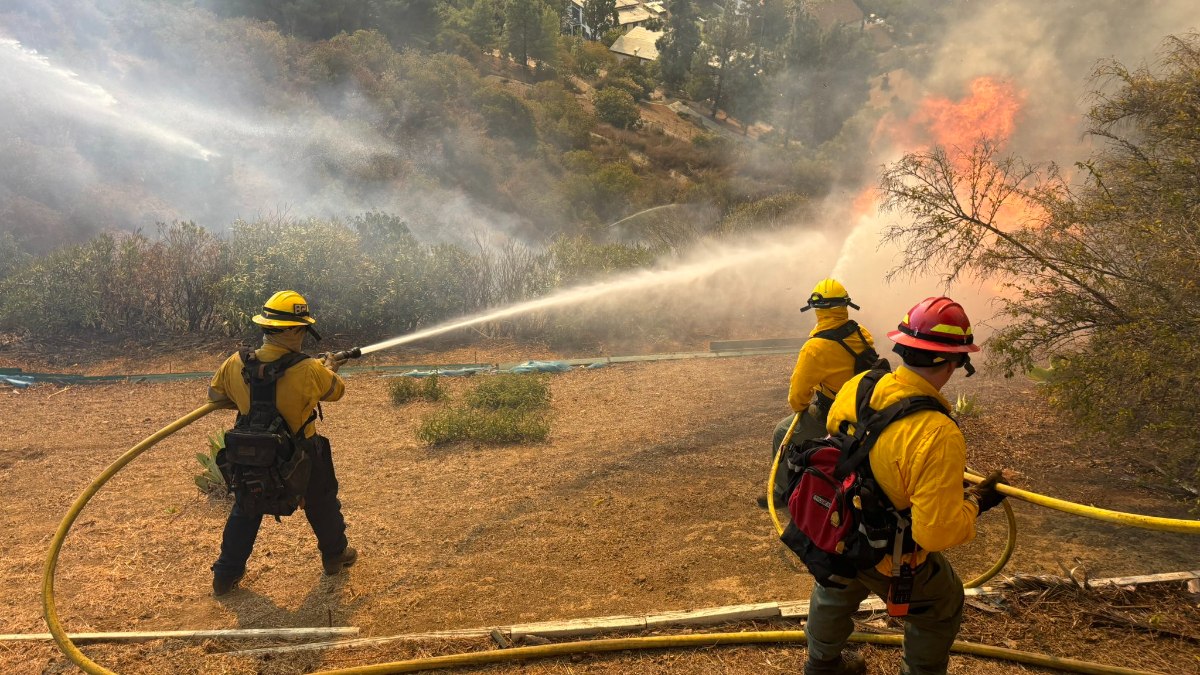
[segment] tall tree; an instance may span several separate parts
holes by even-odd
[[[414,43],[421,45],[428,45],[439,29],[440,19],[437,2],[430,0],[367,0],[373,20],[373,25],[381,30],[394,45]],[[340,3],[326,2],[325,5],[344,4],[354,4],[349,2]]]
[[[557,15],[552,7],[543,0],[508,0],[504,14],[505,21],[504,32],[505,48],[523,67],[527,67],[530,56],[546,58],[553,50],[547,48],[547,43],[552,41],[557,31]],[[554,29],[547,35],[549,23],[553,23]]]
[[[819,53],[820,29],[816,22],[800,5],[795,5],[789,14],[787,34],[779,52],[782,63],[775,80],[780,96],[779,106],[774,112],[776,125],[782,128],[782,144],[786,148],[789,144],[796,127],[800,122],[802,105],[811,92],[811,79],[804,73],[815,65]]]
[[[701,42],[698,20],[692,0],[673,0],[670,5],[670,16],[665,34],[658,39],[659,61],[663,83],[670,89],[678,89],[682,87],[689,74],[693,57]]]
[[[474,43],[485,50],[489,50],[495,47],[499,41],[503,22],[503,15],[497,0],[475,0],[472,6],[466,11],[465,32]]]
[[[728,65],[725,71],[725,100],[724,109],[741,122],[743,135],[747,135],[749,127],[753,122],[763,119],[764,106],[764,98],[767,92],[765,86],[766,75],[753,58],[738,58]]]
[[[758,0],[748,4],[749,42],[753,45],[756,66],[767,68],[766,63],[785,40],[789,32],[789,8],[785,0]],[[794,10],[799,11],[798,5]]]
[[[369,27],[373,8],[369,0],[347,0],[340,2],[327,2],[320,0],[216,0],[214,7],[218,12],[230,15],[245,16],[275,23],[282,32],[315,39],[327,39],[341,32],[352,32],[361,28]]]
[[[616,0],[586,0],[583,7],[583,22],[591,30],[592,38],[597,39],[609,30],[620,25],[616,5]]]
[[[712,80],[712,101],[711,116],[715,118],[719,109],[724,108],[729,93],[731,76],[738,70],[735,65],[736,60],[747,58],[746,50],[748,46],[748,24],[746,15],[741,11],[740,3],[727,3],[720,16],[710,21],[705,37],[712,48],[712,59],[709,63]]]
[[[803,12],[798,12],[792,19],[792,27],[782,49],[783,67],[776,77],[777,87],[781,93],[781,99],[774,113],[777,126],[783,127],[784,145],[795,137],[812,146],[820,145],[838,135],[846,121],[862,108],[869,95],[869,78],[875,67],[874,55],[859,30],[836,27],[827,32],[821,32],[813,21]]]

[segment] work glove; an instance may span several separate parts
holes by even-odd
[[[333,353],[326,353],[321,355],[323,365],[332,372],[336,373],[344,361],[335,359]]]
[[[976,503],[980,515],[999,504],[1007,498],[995,488],[997,484],[1009,484],[999,469],[991,473],[981,482],[965,490],[965,498]]]

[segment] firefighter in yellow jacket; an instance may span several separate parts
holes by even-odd
[[[773,434],[772,455],[773,460],[795,416],[799,415],[793,437],[796,441],[824,436],[826,417],[835,395],[854,374],[872,366],[878,359],[870,333],[849,318],[849,308],[860,309],[851,300],[844,286],[836,280],[828,278],[817,283],[801,311],[815,310],[817,322],[800,351],[790,379],[788,402],[793,412],[778,423]],[[783,506],[782,498],[789,480],[786,464],[781,462],[776,477],[774,492],[777,506]],[[765,496],[759,496],[758,504],[766,508]]]
[[[263,344],[259,349],[245,352],[246,357],[266,366],[284,359],[295,363],[286,368],[275,384],[274,412],[285,421],[292,435],[305,447],[311,458],[311,471],[301,505],[316,537],[325,574],[332,575],[355,563],[357,551],[348,545],[328,438],[318,435],[315,428],[316,409],[321,401],[338,401],[345,392],[344,382],[337,373],[340,363],[327,356],[324,360],[304,357],[301,346],[307,334],[319,339],[306,299],[294,291],[281,291],[271,296],[252,320],[263,330]],[[248,496],[235,489],[235,502],[224,529],[219,557],[212,567],[214,595],[221,596],[234,589],[244,574],[264,513],[256,509]],[[251,413],[251,390],[244,370],[243,353],[235,353],[226,360],[212,378],[208,399],[237,409],[241,418]]]
[[[999,504],[1005,498],[994,487],[1003,480],[998,471],[985,482],[964,491],[963,478],[966,462],[965,438],[953,420],[941,412],[926,410],[901,418],[885,428],[868,455],[874,478],[897,510],[911,509],[911,533],[916,549],[895,562],[887,555],[876,569],[862,571],[844,588],[814,586],[806,629],[809,649],[805,675],[839,675],[866,672],[862,657],[841,653],[853,629],[852,615],[871,592],[886,599],[896,570],[906,565],[911,572],[912,597],[905,621],[904,654],[901,672],[910,675],[938,675],[946,673],[949,652],[960,625],[964,599],[962,582],[941,552],[973,539],[977,515]],[[961,305],[947,297],[933,297],[916,304],[889,336],[904,365],[881,378],[871,394],[870,407],[878,411],[907,397],[932,396],[947,410],[953,409],[939,391],[960,367],[973,374],[969,354],[980,350],[974,343],[970,322]],[[852,428],[856,421],[856,393],[859,377],[849,380],[834,401],[827,420],[827,431],[835,434],[844,423]]]

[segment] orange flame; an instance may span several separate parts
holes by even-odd
[[[851,212],[856,219],[865,216],[871,215],[875,213],[877,209],[877,195],[873,186],[868,186],[862,190],[852,201]]]
[[[1026,95],[1009,82],[982,75],[971,81],[968,94],[958,101],[938,96],[930,96],[919,103],[916,110],[906,119],[899,119],[891,115],[885,116],[877,127],[874,142],[878,143],[882,139],[904,151],[918,150],[934,145],[968,148],[979,138],[988,137],[1004,142],[1011,136]]]
[[[993,138],[1002,142],[1011,137],[1023,99],[1011,84],[986,77],[978,77],[971,82],[969,95],[956,102],[943,98],[931,98],[924,100],[912,120],[928,129],[932,142],[940,145],[966,147],[981,137]]]

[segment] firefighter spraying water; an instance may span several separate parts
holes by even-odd
[[[223,530],[220,556],[212,567],[214,596],[222,596],[234,589],[242,578],[264,516],[288,516],[302,506],[316,538],[325,575],[333,575],[356,562],[357,551],[348,545],[329,439],[316,433],[321,402],[339,401],[345,391],[345,383],[336,373],[345,358],[326,354],[322,360],[313,359],[301,351],[306,335],[320,341],[306,298],[289,289],[270,296],[253,320],[263,331],[263,346],[256,350],[244,349],[230,356],[213,377],[208,396],[211,403],[238,409],[235,427],[225,434],[225,447],[218,453],[217,463],[236,500]]]

